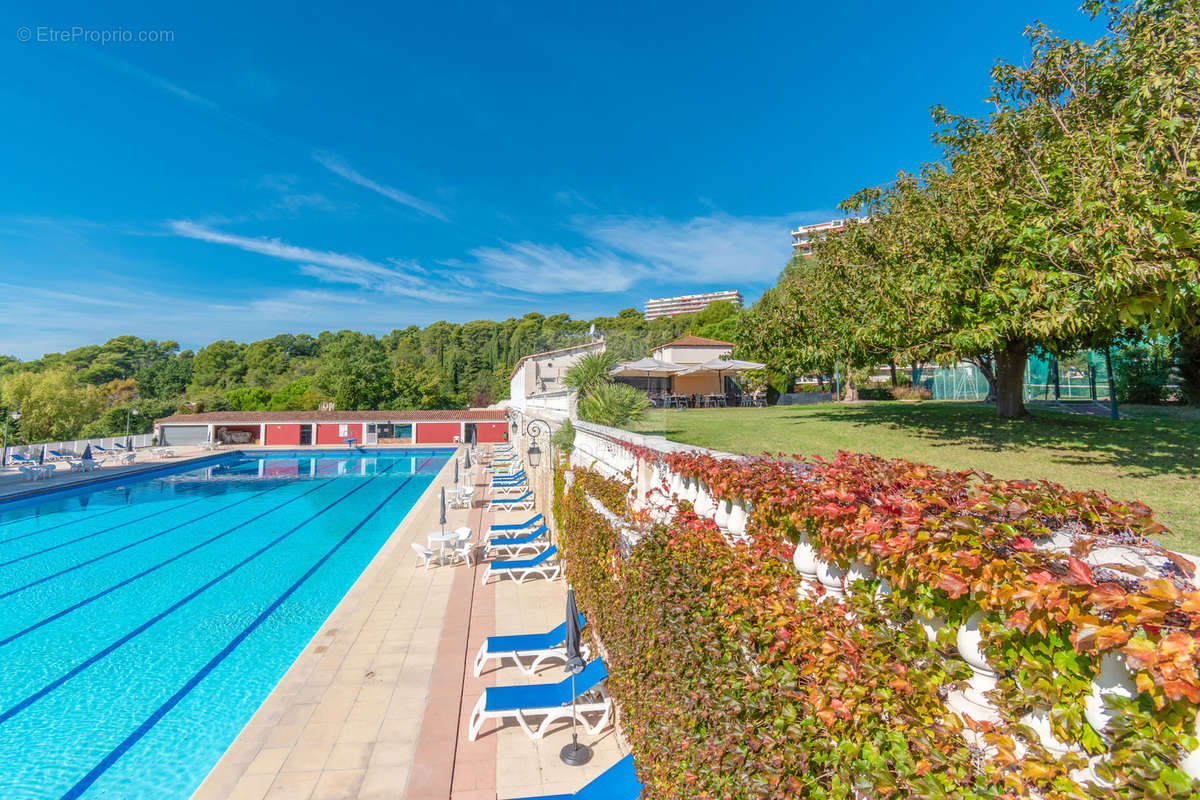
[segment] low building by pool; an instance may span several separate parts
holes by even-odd
[[[467,441],[470,436],[476,443],[498,443],[508,440],[508,425],[505,409],[468,409],[464,410],[323,411],[225,411],[175,415],[158,420],[155,424],[159,444],[172,446],[195,445],[210,442],[238,445],[326,446],[343,444],[351,438],[355,443],[368,445],[429,444],[448,444]]]

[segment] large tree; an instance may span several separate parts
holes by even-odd
[[[863,190],[841,206],[867,222],[816,242],[814,267],[803,273],[803,317],[783,331],[822,337],[822,341],[784,345],[788,352],[804,354],[809,365],[832,354],[853,365],[893,350],[898,358],[944,361],[974,359],[993,383],[999,416],[1023,416],[1022,388],[1026,359],[1034,350],[1057,354],[1109,342],[1133,325],[1166,335],[1180,334],[1186,353],[1200,336],[1200,179],[1200,15],[1195,1],[1148,0],[1123,6],[1094,2],[1089,10],[1109,15],[1111,34],[1090,45],[1058,38],[1039,26],[1030,30],[1033,54],[1027,66],[997,66],[990,113],[977,119],[933,111],[944,159],[881,188]],[[762,311],[777,315],[782,306],[773,297]]]

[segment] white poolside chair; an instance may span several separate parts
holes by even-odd
[[[508,800],[637,800],[643,796],[644,786],[637,778],[634,760],[634,756],[631,752],[604,772],[597,776],[576,792],[565,794],[541,795],[523,798],[511,798]]]
[[[460,529],[459,537],[451,552],[451,564],[461,558],[465,562],[468,567],[472,566],[472,559],[475,547],[471,540],[471,531],[468,527],[464,532]]]
[[[537,529],[523,536],[511,537],[494,537],[489,539],[485,546],[485,556],[503,556],[507,558],[519,556],[523,551],[529,551],[535,554],[550,546],[547,527],[543,525]]]
[[[535,556],[527,559],[517,559],[495,560],[489,562],[482,576],[481,585],[486,585],[492,575],[509,576],[519,583],[523,583],[527,578],[533,575],[539,575],[548,580],[553,580],[559,577],[561,570],[561,564],[556,558],[558,551],[556,546],[552,545]]]
[[[448,501],[451,508],[470,508],[473,501],[475,491],[474,487],[468,487],[458,490],[453,490],[447,493]]]
[[[535,499],[532,491],[527,491],[518,498],[506,498],[494,497],[490,499],[489,510],[518,510],[531,511],[534,509]]]
[[[491,492],[494,496],[505,495],[509,495],[521,493],[529,491],[530,487],[528,483],[523,481],[523,482],[506,485],[502,484],[491,487]]]
[[[414,542],[410,544],[417,557],[423,562],[425,570],[428,570],[431,562],[434,557],[434,552],[430,549],[422,546],[418,543]]]
[[[543,662],[555,660],[566,661],[565,642],[566,623],[564,622],[547,632],[541,633],[486,637],[477,654],[474,664],[474,675],[478,678],[488,661],[510,658],[527,675],[533,675]],[[578,620],[581,629],[587,624],[583,615],[579,613]],[[522,659],[533,657],[532,663],[526,665]],[[585,659],[587,646],[584,642]]]
[[[542,513],[537,513],[525,522],[519,523],[495,523],[489,526],[489,533],[505,536],[516,536],[525,534],[542,524],[544,520]]]
[[[475,741],[485,721],[492,719],[515,719],[528,736],[534,739],[542,738],[550,726],[561,720],[577,720],[590,735],[595,735],[607,725],[611,717],[612,703],[604,688],[604,681],[608,674],[601,659],[593,659],[575,679],[569,676],[556,683],[489,687],[485,689],[472,711],[469,722],[469,740]],[[599,718],[593,723],[587,718],[598,714]],[[534,720],[540,717],[541,721],[535,725]]]

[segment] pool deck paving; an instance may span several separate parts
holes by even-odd
[[[530,740],[515,722],[485,724],[477,741],[468,741],[467,720],[479,695],[487,685],[561,681],[562,663],[550,664],[530,678],[510,663],[491,662],[478,679],[473,674],[473,660],[486,635],[546,631],[562,621],[566,583],[533,578],[522,584],[501,577],[479,585],[486,564],[420,567],[410,545],[438,528],[437,488],[452,483],[453,465],[448,463],[329,617],[195,793],[194,800],[284,798],[303,800],[406,798],[413,800],[483,800],[574,792],[629,751],[611,726],[594,738],[581,732],[581,741],[593,746],[596,756],[583,767],[568,767],[559,760],[559,750],[570,741],[570,723],[557,724],[541,741]],[[499,519],[485,508],[486,470],[476,469],[476,499],[473,509],[447,509],[447,529],[469,524],[480,547],[492,522],[522,521],[532,513],[514,512]],[[538,510],[548,513],[548,498],[539,498]]]

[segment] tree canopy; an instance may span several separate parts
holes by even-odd
[[[1026,65],[999,64],[994,70],[989,113],[981,117],[956,116],[934,108],[934,139],[942,147],[943,159],[847,198],[840,208],[862,222],[815,241],[813,259],[797,258],[742,323],[738,340],[746,354],[788,369],[829,371],[835,361],[853,369],[893,361],[975,361],[993,384],[999,416],[1024,415],[1021,393],[1027,355],[1035,350],[1054,355],[1112,341],[1133,327],[1154,334],[1200,339],[1200,8],[1194,2],[1146,1],[1127,4],[1088,2],[1087,12],[1108,16],[1110,34],[1091,44],[1060,38],[1040,25],[1029,28],[1032,56]]]
[[[0,356],[0,408],[20,407],[22,419],[10,428],[10,440],[18,442],[123,434],[127,418],[133,432],[147,432],[155,419],[176,411],[253,410],[310,410],[329,400],[342,409],[397,408],[457,408],[488,405],[508,395],[510,371],[521,356],[585,342],[593,325],[609,341],[609,352],[619,359],[635,359],[699,326],[704,330],[736,317],[736,309],[716,308],[697,323],[695,314],[646,321],[637,309],[626,309],[613,316],[577,321],[564,314],[548,316],[534,313],[515,318],[402,327],[380,337],[349,330],[317,334],[281,334],[247,344],[222,338],[196,350],[181,350],[175,341],[158,342],[126,336],[25,362]]]

